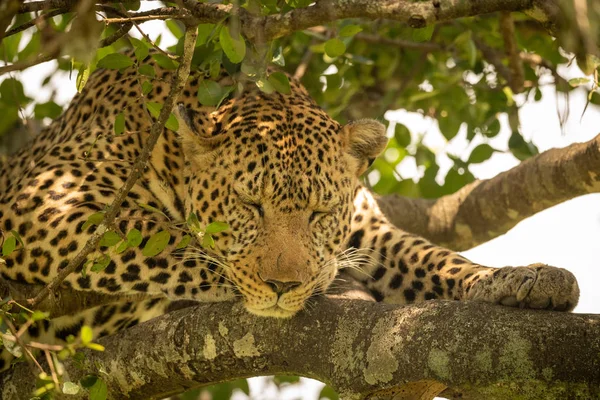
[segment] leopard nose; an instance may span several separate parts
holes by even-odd
[[[297,281],[284,281],[286,282],[270,279],[265,281],[265,282],[273,291],[279,295],[286,293],[301,285],[301,282]]]

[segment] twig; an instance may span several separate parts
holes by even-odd
[[[303,77],[313,56],[314,53],[310,50],[310,48],[315,42],[314,38],[312,42],[309,46],[307,50],[304,54],[294,73],[293,78],[299,80]]]
[[[26,60],[22,62],[15,63],[0,67],[0,75],[10,72],[23,70],[36,65],[46,62],[50,61],[56,58],[59,54],[61,53],[57,50],[52,53],[44,54],[32,59]]]
[[[524,86],[524,73],[522,61],[520,57],[520,53],[516,42],[514,22],[512,16],[509,12],[501,12],[499,22],[501,32],[503,37],[505,52],[508,58],[510,71],[509,85],[514,93],[522,93]]]
[[[6,34],[5,31],[11,23],[14,16],[18,13],[19,7],[19,0],[6,0],[0,2],[0,43]]]
[[[558,73],[555,66],[551,62],[547,60],[542,58],[540,55],[531,53],[521,52],[520,51],[519,56],[523,62],[527,63],[533,67],[542,67],[548,69],[551,73],[555,79],[554,84],[558,86],[561,85],[564,87],[568,87],[568,82],[562,77]],[[568,91],[566,94],[568,95]]]
[[[164,128],[165,123],[170,115],[176,100],[182,91],[189,75],[191,62],[197,35],[197,27],[188,25],[184,37],[184,47],[181,61],[173,80],[170,92],[164,103],[158,118],[153,124],[150,131],[150,135],[144,147],[135,162],[132,171],[123,185],[116,194],[115,198],[107,210],[103,220],[94,233],[89,239],[84,247],[54,279],[38,293],[36,297],[28,300],[28,304],[33,307],[40,303],[49,293],[57,288],[69,274],[84,262],[87,257],[97,246],[103,235],[112,224],[120,209],[122,203],[129,192],[136,182],[142,175],[150,155]]]
[[[497,73],[501,76],[509,83],[511,79],[511,72],[502,62],[502,58],[500,54],[486,44],[479,38],[474,36],[473,40],[476,46],[482,54],[486,61],[492,65],[496,69]]]
[[[37,367],[41,372],[45,372],[41,366],[31,352],[26,346],[21,339],[17,332],[15,327],[12,323],[8,318],[3,318],[3,321],[6,325],[14,337],[16,342],[27,356]],[[35,372],[34,375],[35,377]]]
[[[45,22],[49,18],[68,12],[68,10],[64,9],[57,9],[41,15],[29,21],[11,29],[5,33],[5,37],[10,36],[34,26],[41,22]]]
[[[138,23],[134,20],[130,20],[129,23],[131,23],[135,26],[138,31],[153,47],[164,55],[171,59],[175,59],[178,58],[166,52],[154,43],[149,37],[140,27]],[[130,15],[129,14],[125,8],[121,5],[122,10],[126,15]]]
[[[107,18],[103,21],[108,24],[119,23],[134,22],[146,22],[154,20],[162,20],[174,18],[178,17],[178,15],[174,15],[154,14],[155,15],[139,16],[134,16],[119,18]]]
[[[27,3],[22,4],[19,9],[19,13],[24,13],[31,12],[48,10],[60,8],[65,8],[69,9],[74,7],[78,5],[79,0],[45,0],[43,1],[35,1]],[[96,2],[101,4],[110,3],[115,3],[119,1],[111,1],[101,0]]]
[[[127,34],[134,24],[130,22],[121,25],[117,31],[115,32],[110,36],[105,38],[100,42],[99,47],[100,48],[108,46],[119,40],[121,38]]]
[[[51,372],[52,381],[54,382],[56,390],[57,389],[59,389],[59,385],[58,376],[56,372],[56,369],[51,355],[49,351],[47,350],[43,350],[46,360]]]
[[[35,342],[31,342],[31,341],[25,344],[28,347],[37,349],[42,350],[55,351],[59,351],[63,350],[64,346],[60,345],[51,345],[43,343]],[[16,342],[17,340],[15,336],[10,334],[6,334],[2,333],[0,335],[4,341]]]
[[[416,42],[398,39],[394,39],[370,34],[364,33],[358,33],[355,37],[360,40],[365,41],[369,43],[382,44],[402,48],[418,50],[428,52],[442,50],[446,49],[441,45],[436,43],[430,42]]]

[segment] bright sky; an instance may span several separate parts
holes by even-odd
[[[600,193],[574,199],[542,212],[522,222],[506,234],[462,254],[480,264],[497,267],[527,265],[538,261],[566,268],[573,272],[578,279],[581,291],[581,300],[575,312],[584,313],[600,313],[600,291],[597,287],[600,282]],[[600,108],[591,105],[581,118],[587,96],[583,89],[572,92],[570,99],[570,117],[562,134],[556,110],[556,97],[552,86],[547,86],[542,90],[543,98],[541,102],[523,105],[520,112],[523,135],[534,142],[541,151],[556,147],[564,147],[574,142],[583,142],[591,139],[600,133]],[[468,143],[464,130],[448,144],[439,131],[437,124],[417,114],[397,111],[388,113],[386,117],[392,121],[396,120],[408,126],[413,135],[425,135],[425,143],[435,149],[441,169],[449,168],[446,152],[466,157],[479,142]],[[251,380],[252,400],[267,400],[316,399],[323,384],[303,378],[304,385],[286,388],[280,393],[264,379],[256,378]],[[40,89],[42,80],[53,70],[52,64],[48,63],[30,69],[21,75],[27,95],[40,101],[48,100],[49,92]],[[471,169],[475,176],[482,179],[489,178],[518,164],[517,160],[509,153],[495,153],[490,160]],[[72,98],[75,92],[74,80],[69,81],[62,77],[53,79],[53,84],[58,90],[58,102],[65,104]],[[506,118],[503,118],[501,133],[488,143],[497,149],[506,150],[509,134]],[[415,176],[417,169],[412,160],[401,164],[402,176]],[[156,32],[161,22],[144,24],[145,32]],[[561,70],[562,75],[568,78],[579,72],[574,68]],[[245,395],[239,393],[234,396],[235,400],[247,399]],[[564,108],[564,99],[560,98],[559,105]],[[163,34],[163,43],[170,38]]]

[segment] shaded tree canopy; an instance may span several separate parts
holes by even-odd
[[[71,84],[80,91],[95,68],[122,68],[119,52],[131,48],[141,60],[152,50],[161,67],[178,70],[178,78],[150,133],[156,142],[190,70],[203,70],[208,77],[216,77],[222,68],[238,79],[253,81],[263,92],[289,91],[288,78],[280,70],[300,80],[320,106],[341,123],[362,118],[377,118],[389,125],[390,143],[384,156],[377,159],[363,182],[378,194],[381,208],[395,225],[455,250],[467,249],[504,233],[521,220],[551,206],[583,194],[600,192],[600,138],[541,154],[523,133],[519,120],[519,107],[541,100],[543,86],[550,86],[567,99],[572,89],[587,90],[589,104],[600,105],[598,85],[600,26],[600,3],[592,0],[427,0],[259,0],[198,2],[191,0],[171,2],[60,0],[29,1],[0,0],[0,160],[64,111],[56,97],[55,76],[71,76]],[[486,305],[439,303],[402,307],[337,298],[318,300],[315,309],[289,321],[272,322],[245,314],[239,305],[225,304],[190,307],[100,341],[109,351],[84,350],[85,358],[69,358],[59,363],[68,372],[60,378],[48,374],[36,383],[41,395],[48,395],[58,386],[71,397],[106,398],[166,396],[197,386],[261,374],[307,375],[330,383],[323,396],[337,397],[331,386],[347,398],[427,399],[441,393],[451,398],[514,398],[566,398],[577,395],[596,397],[600,390],[600,325],[597,317],[509,310]],[[478,143],[469,154],[447,154],[449,165],[442,166],[436,150],[427,146],[421,133],[384,118],[385,111],[399,108],[432,118],[447,142],[464,131],[469,142]],[[14,297],[53,315],[111,301],[102,296],[83,298],[60,288],[61,278],[47,287],[11,288]],[[1,377],[0,398],[28,398],[34,386],[25,363]],[[499,152],[511,152],[522,164],[490,180],[477,181],[471,169]],[[42,84],[53,92],[47,101],[28,97],[19,72],[47,62],[53,67]],[[199,87],[198,102],[214,107],[230,92],[215,82]],[[145,29],[145,22],[159,20],[175,38],[175,44],[165,46]],[[62,280],[96,247],[104,232],[101,225],[85,250],[63,270]],[[136,341],[143,332],[153,339],[156,349],[142,348],[145,364],[132,362]],[[215,398],[228,398],[234,388],[248,389],[243,380],[209,389]],[[493,148],[489,143],[503,128],[512,132],[505,149]],[[418,167],[418,177],[400,175],[399,164],[412,157]],[[558,71],[560,64],[578,65],[581,76],[567,80]],[[149,142],[132,171],[142,169],[152,148]],[[107,212],[103,224],[109,224],[119,208],[118,201]],[[133,171],[121,193],[122,197],[138,178]],[[369,299],[360,287],[345,297]],[[301,332],[318,330],[320,334],[304,336]],[[280,336],[290,336],[283,348]],[[6,318],[14,309],[2,308]],[[562,122],[567,111],[558,109]],[[474,334],[466,338],[465,326]]]

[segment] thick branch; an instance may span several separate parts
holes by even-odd
[[[391,398],[397,388],[413,391],[434,388],[436,393],[447,387],[452,398],[485,398],[562,399],[574,397],[576,393],[584,398],[595,398],[600,392],[600,316],[519,310],[479,303],[429,302],[413,306],[397,306],[362,301],[320,298],[312,309],[286,321],[252,316],[238,303],[213,303],[180,310],[100,340],[107,349],[103,352],[87,352],[82,369],[67,361],[65,366],[71,380],[75,382],[88,373],[98,374],[98,367],[106,371],[102,376],[109,388],[109,398],[161,398],[193,387],[241,377],[271,374],[295,374],[316,378],[329,383],[341,393],[343,399],[359,399],[384,389],[393,391],[372,398]],[[33,385],[26,365],[19,364],[0,383],[2,399],[28,399]],[[140,336],[151,346],[139,346]]]
[[[552,149],[527,160],[510,170],[488,180],[476,181],[464,187],[455,193],[436,200],[412,199],[396,195],[385,196],[379,199],[379,204],[383,211],[394,224],[406,230],[423,236],[439,244],[458,250],[465,250],[503,234],[524,219],[552,206],[581,195],[600,192],[600,135],[589,142],[574,144],[562,149]]]
[[[283,14],[276,14],[262,17],[254,15],[242,8],[238,9],[231,5],[198,2],[191,0],[181,0],[181,4],[196,18],[198,23],[219,23],[235,14],[239,14],[242,30],[248,39],[255,40],[259,34],[262,41],[284,36],[296,31],[328,23],[336,20],[349,18],[380,19],[387,19],[405,23],[414,28],[421,28],[429,24],[501,11],[522,11],[532,8],[534,0],[489,0],[485,1],[469,0],[452,1],[444,0],[435,0],[423,2],[416,2],[408,0],[348,0],[344,1],[334,0],[319,0],[312,6],[295,9]],[[18,12],[71,7],[77,2],[74,0],[49,0],[23,4]],[[131,18],[146,17],[151,14],[161,19],[163,8],[143,13],[132,13]],[[109,1],[101,1],[98,3],[112,3]]]
[[[499,0],[477,1],[473,0],[451,1],[440,0],[436,1],[418,2],[403,0],[350,0],[346,1],[330,0],[318,0],[312,7],[296,9],[284,14],[272,15],[263,18],[249,19],[247,14],[243,20],[243,31],[247,37],[252,38],[262,29],[265,38],[278,38],[299,30],[345,18],[387,19],[405,23],[414,28],[421,28],[429,24],[453,20],[459,18],[484,14],[500,11],[519,11],[531,8],[532,0]]]

